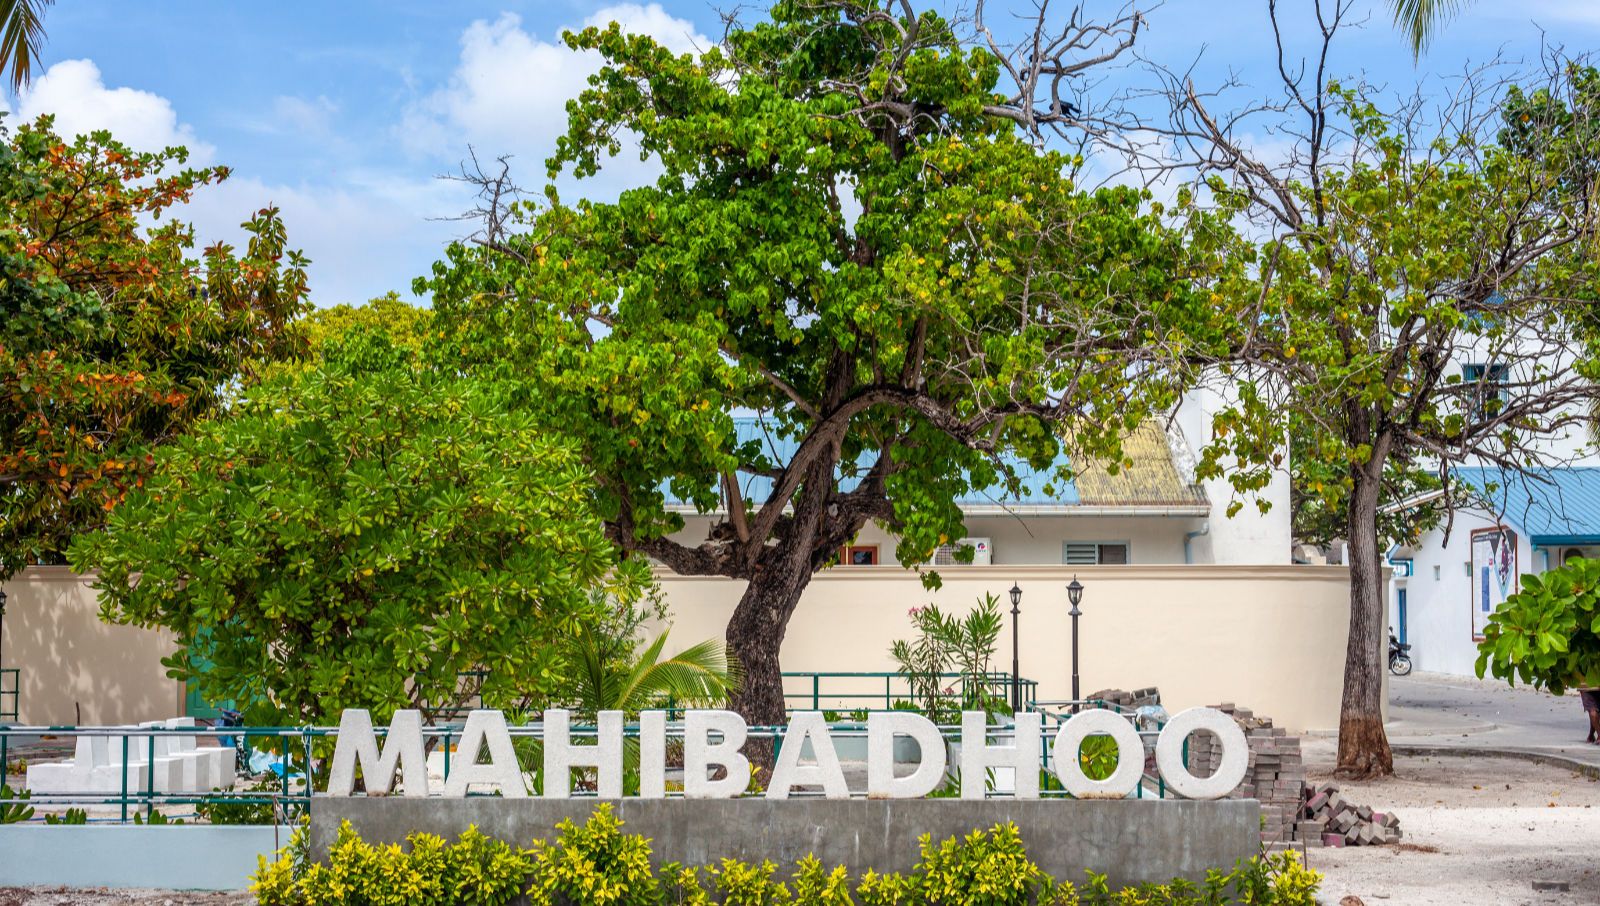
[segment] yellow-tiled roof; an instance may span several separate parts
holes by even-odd
[[[1123,441],[1125,458],[1133,463],[1130,467],[1127,462],[1113,475],[1102,463],[1089,464],[1077,474],[1074,480],[1081,503],[1087,505],[1174,505],[1189,506],[1208,503],[1208,498],[1200,486],[1185,481],[1175,465],[1166,434],[1159,423],[1147,422]]]

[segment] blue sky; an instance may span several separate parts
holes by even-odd
[[[198,162],[227,164],[235,171],[228,183],[200,194],[187,213],[206,241],[239,238],[237,223],[268,202],[283,208],[292,241],[313,258],[312,293],[319,305],[358,301],[394,288],[409,296],[409,285],[466,226],[440,220],[469,206],[460,186],[439,180],[475,145],[481,157],[512,153],[521,184],[535,189],[544,183],[543,161],[564,127],[564,100],[581,89],[595,63],[558,45],[561,29],[614,19],[684,50],[720,33],[719,5],[696,0],[629,3],[550,0],[546,2],[390,2],[276,3],[179,0],[137,4],[107,0],[70,0],[48,9],[42,75],[7,107],[25,116],[54,111],[64,132],[106,127],[135,147],[187,144]],[[1579,52],[1600,46],[1600,0],[1477,0],[1417,66],[1378,4],[1360,9],[1354,17],[1368,22],[1343,41],[1331,70],[1404,90],[1497,54],[1532,62],[1545,41]],[[1151,14],[1142,53],[1176,67],[1200,58],[1195,80],[1202,84],[1232,70],[1249,85],[1276,92],[1274,62],[1264,3],[1250,0],[1171,0]],[[606,197],[649,176],[649,165],[622,158],[598,178],[563,186],[563,194]],[[1309,0],[1284,0],[1291,29],[1303,34]],[[1088,9],[1109,12],[1121,4],[1091,2]],[[760,5],[746,1],[747,17]]]

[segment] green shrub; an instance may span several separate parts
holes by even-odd
[[[325,864],[309,864],[304,827],[298,830],[274,863],[261,858],[251,886],[261,906],[397,906],[414,902],[500,906],[524,891],[534,906],[856,906],[1132,906],[1313,906],[1321,875],[1304,867],[1292,852],[1243,860],[1230,871],[1213,870],[1201,885],[1183,880],[1112,890],[1105,877],[1091,872],[1082,887],[1052,879],[1029,858],[1016,825],[1008,823],[936,843],[927,835],[920,838],[920,860],[909,874],[866,872],[855,886],[844,866],[830,869],[812,855],[799,861],[786,881],[773,861],[754,863],[729,858],[705,869],[670,863],[653,872],[649,839],[623,832],[623,824],[604,803],[582,826],[570,820],[557,825],[554,843],[539,841],[525,851],[469,828],[454,844],[427,834],[411,834],[404,847],[364,843],[347,823],[342,826]]]
[[[533,904],[590,903],[600,906],[647,906],[658,901],[659,888],[649,861],[651,850],[645,837],[620,832],[623,822],[614,816],[609,804],[602,804],[583,826],[566,819],[557,825],[557,842],[550,846],[539,840],[533,845],[534,875],[529,897]]]

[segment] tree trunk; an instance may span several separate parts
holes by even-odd
[[[1377,505],[1381,485],[1368,468],[1356,467],[1348,512],[1349,571],[1351,592],[1349,632],[1339,730],[1336,774],[1354,778],[1393,775],[1392,755],[1382,721],[1383,693],[1385,602],[1382,586],[1381,554],[1377,534]]]
[[[732,699],[732,707],[752,726],[774,726],[788,723],[779,654],[789,620],[812,576],[807,565],[802,568],[760,572],[751,582],[729,621],[725,639],[742,672],[742,682]],[[751,738],[743,749],[753,764],[762,768],[769,774],[775,759],[775,745],[771,738]]]

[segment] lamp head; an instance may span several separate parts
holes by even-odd
[[[1069,601],[1075,609],[1081,603],[1084,587],[1078,580],[1075,575],[1067,587]]]
[[[1022,595],[1022,591],[1019,586],[1015,582],[1009,593],[1011,602],[1014,608],[1019,606]]]

